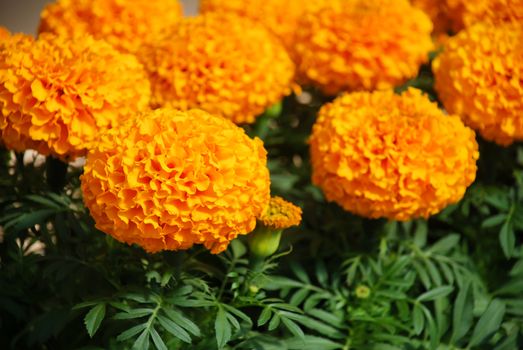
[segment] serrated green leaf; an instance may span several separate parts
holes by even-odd
[[[279,315],[276,313],[275,312],[268,326],[268,330],[271,331],[275,330],[280,324],[281,319]]]
[[[416,299],[418,302],[422,302],[434,300],[436,299],[445,297],[451,293],[454,289],[454,287],[450,286],[441,286],[428,291],[422,294]]]
[[[174,310],[168,309],[163,309],[163,310],[168,317],[177,324],[195,336],[199,337],[201,334],[199,327],[193,322],[189,319],[185,317],[180,313]]]
[[[414,233],[414,244],[420,248],[426,247],[428,231],[428,226],[426,221],[419,220],[417,223],[416,231]]]
[[[163,340],[154,327],[150,329],[150,334],[154,344],[157,350],[168,350],[168,349]]]
[[[313,336],[308,336],[308,335],[302,338],[298,337],[289,338],[284,341],[286,346],[288,350],[331,350],[342,349],[343,345],[324,338]]]
[[[116,339],[119,341],[124,341],[133,337],[145,329],[147,325],[148,324],[144,323],[135,326],[119,334]]]
[[[290,265],[291,269],[301,282],[308,284],[310,284],[310,280],[306,272],[303,268],[303,267],[299,265],[296,263],[292,262]]]
[[[19,216],[15,219],[4,225],[4,230],[7,232],[19,232],[35,226],[37,224],[42,224],[52,215],[56,214],[56,210],[50,209],[44,209],[42,210],[34,211],[29,213],[25,213]]]
[[[488,218],[482,222],[481,227],[484,228],[489,228],[501,225],[502,223],[506,221],[507,215],[505,214],[499,214]]]
[[[431,281],[427,272],[423,266],[417,261],[413,261],[412,264],[417,273],[418,276],[426,289],[430,289],[432,285]]]
[[[506,307],[504,303],[497,299],[493,299],[490,303],[486,310],[480,318],[474,329],[474,330],[469,342],[469,347],[477,346],[487,340],[500,328],[505,312]]]
[[[470,280],[466,280],[465,284],[462,287],[456,297],[453,310],[453,328],[451,338],[451,342],[455,343],[462,339],[469,330],[472,325],[474,304],[473,297],[473,292]]]
[[[293,335],[302,339],[304,339],[305,335],[301,328],[293,321],[285,317],[282,317],[281,320],[282,322],[285,326]]]
[[[127,312],[123,312],[116,314],[113,318],[117,320],[121,320],[139,318],[147,316],[153,313],[154,309],[144,308],[138,308],[136,309],[132,309]]]
[[[258,319],[257,324],[258,326],[262,326],[268,322],[272,314],[272,312],[270,308],[267,307],[263,309]]]
[[[149,349],[150,340],[149,337],[150,334],[148,329],[145,329],[136,340],[133,345],[132,348],[134,350],[144,350]]]
[[[513,254],[515,249],[516,239],[514,231],[511,222],[506,222],[502,227],[499,234],[499,240],[505,257],[510,258]]]
[[[84,319],[84,323],[88,332],[89,336],[92,338],[99,328],[101,323],[105,317],[106,311],[106,303],[101,303],[92,308],[86,315]]]
[[[300,289],[291,297],[290,302],[290,304],[296,306],[300,305],[303,301],[304,300],[306,299],[310,292],[308,289]]]
[[[413,310],[412,319],[414,330],[414,334],[419,335],[423,331],[425,324],[425,320],[422,309],[419,305],[420,304],[415,304]]]
[[[435,264],[430,260],[426,259],[424,262],[427,268],[427,270],[435,286],[438,287],[442,285],[443,284],[441,275]]]
[[[214,326],[218,348],[222,348],[228,343],[231,338],[232,334],[231,326],[227,319],[226,313],[222,307],[219,307],[218,310],[217,315]]]
[[[460,235],[456,234],[451,234],[443,238],[438,241],[428,249],[428,252],[444,255],[457,246],[460,240]]]
[[[161,315],[158,315],[157,319],[161,326],[175,337],[185,342],[191,344],[192,340],[190,336],[181,326],[169,319]]]

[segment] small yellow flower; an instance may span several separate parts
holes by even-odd
[[[272,229],[285,229],[290,227],[299,225],[301,221],[302,209],[291,203],[286,201],[280,197],[272,197],[266,210],[258,219],[263,225]]]
[[[296,54],[299,74],[308,82],[320,87],[325,93],[333,95],[343,91],[384,89],[396,86],[417,75],[420,65],[428,61],[428,53],[434,48],[431,37],[432,25],[429,17],[421,10],[412,6],[408,0],[335,0],[315,10],[307,12],[303,17],[296,35]]]
[[[357,298],[362,299],[367,299],[370,297],[371,293],[371,292],[370,288],[365,285],[360,285],[356,288],[355,293]]]
[[[365,217],[374,218],[383,217],[401,221],[430,216],[462,198],[467,187],[474,181],[476,173],[476,161],[479,155],[474,132],[463,124],[459,117],[446,115],[419,90],[411,89],[401,95],[396,95],[391,90],[371,93],[362,92],[343,95],[321,109],[310,139],[310,147],[313,172],[312,179],[324,192],[328,200],[338,203],[346,210]]]
[[[121,53],[105,42],[96,40],[89,36],[83,36],[72,39],[43,33],[36,41],[31,36],[15,35],[0,46],[0,126],[2,138],[7,147],[19,151],[32,148],[45,155],[53,155],[65,159],[85,155],[88,149],[97,138],[100,131],[117,126],[121,121],[138,112],[149,108],[150,96],[150,85],[143,67],[134,56]]]
[[[191,18],[186,18],[159,40],[138,55],[148,71],[152,85],[154,106],[166,106],[184,110],[192,108],[200,108],[213,114],[220,115],[237,123],[251,123],[269,107],[280,101],[282,97],[290,93],[294,75],[294,66],[285,49],[266,29],[246,19],[232,15],[211,13]]]
[[[149,252],[187,249],[196,244],[202,244],[213,253],[219,253],[226,249],[230,241],[239,235],[251,232],[255,227],[257,218],[268,205],[270,180],[266,162],[266,152],[260,139],[249,139],[242,128],[223,118],[200,110],[181,111],[165,108],[139,115],[122,125],[103,134],[99,143],[88,155],[84,174],[81,178],[84,201],[96,223],[97,228],[122,242],[139,245]]]
[[[161,34],[176,24],[182,16],[182,9],[178,0],[59,0],[46,6],[41,14],[40,33],[50,32],[62,35],[80,35],[89,34],[98,39],[104,39],[118,49],[125,52],[137,53],[145,43],[153,41]]]
[[[483,23],[468,28],[449,40],[443,53],[434,61],[433,66],[435,77],[435,88],[446,109],[451,113],[460,115],[466,124],[479,132],[485,139],[493,141],[501,145],[508,145],[515,141],[523,141],[523,64],[523,25],[509,22],[502,24],[493,24]]]

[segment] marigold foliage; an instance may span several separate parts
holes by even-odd
[[[91,34],[98,39],[104,39],[122,51],[135,53],[139,51],[144,43],[152,41],[160,34],[178,22],[182,15],[182,9],[180,3],[176,0],[59,0],[54,3],[50,4],[42,10],[39,32],[51,32],[63,35]]]
[[[406,0],[342,0],[329,2],[329,5],[307,13],[300,22],[300,29],[297,33],[296,42],[297,57],[299,58],[298,69],[305,79],[318,86],[327,94],[334,94],[346,90],[368,90],[389,88],[400,84],[416,75],[421,64],[428,60],[428,53],[433,47],[431,38],[432,26],[430,19],[422,10],[414,7]]]
[[[291,203],[286,201],[280,197],[272,197],[266,210],[258,219],[264,226],[274,229],[285,229],[290,227],[299,225],[301,221],[302,209]]]
[[[262,24],[274,34],[283,42],[290,52],[293,52],[295,34],[298,28],[299,19],[308,11],[317,8],[326,2],[325,0],[310,0],[306,1],[298,0],[289,0],[285,1],[277,0],[231,0],[227,1],[219,0],[200,0],[200,11],[203,13],[211,12],[232,13],[236,14]]]
[[[83,36],[72,39],[43,33],[38,40],[22,35],[15,35],[5,43],[0,51],[0,126],[2,138],[7,147],[19,151],[32,148],[45,155],[53,155],[66,159],[84,155],[100,131],[116,126],[123,120],[139,111],[147,109],[150,99],[150,85],[143,67],[134,56],[121,53],[105,42],[96,40],[89,36]]]
[[[446,116],[440,109],[418,90],[410,89],[402,95],[396,95],[391,91],[345,94],[321,109],[310,140],[311,159],[313,168],[312,182],[321,187],[329,201],[334,201],[350,212],[370,218],[384,217],[397,220],[407,220],[418,217],[427,217],[438,212],[449,204],[459,201],[467,188],[475,179],[478,148],[473,131],[463,125],[458,116]]]
[[[457,36],[450,39],[443,54],[434,61],[433,66],[435,77],[435,88],[446,109],[451,113],[459,114],[466,124],[477,130],[485,139],[494,141],[499,144],[508,145],[517,140],[523,140],[523,25],[514,23],[508,23],[501,25],[484,24],[479,24],[461,32]]]
[[[199,108],[227,118],[236,123],[251,123],[270,106],[278,102],[284,96],[290,93],[294,74],[294,66],[285,49],[269,32],[249,20],[231,15],[210,13],[193,18],[187,18],[160,40],[141,54],[142,60],[149,73],[153,90],[153,106],[167,106],[184,110],[192,108]]]
[[[243,130],[227,120],[200,110],[191,110],[184,112],[166,108],[147,113],[136,118],[102,136],[101,142],[89,153],[84,174],[81,179],[84,201],[96,223],[97,228],[120,241],[131,244],[135,243],[150,251],[189,249],[193,244],[202,244],[213,253],[222,252],[237,235],[249,233],[255,228],[257,218],[267,207],[270,197],[269,189],[270,185],[268,170],[266,166],[266,152],[260,139],[250,139]]]

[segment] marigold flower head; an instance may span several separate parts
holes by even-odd
[[[446,0],[411,0],[411,2],[415,7],[419,8],[425,12],[429,16],[432,21],[434,26],[433,33],[437,35],[447,33],[452,27],[451,21],[448,15],[448,10],[446,4]]]
[[[266,166],[266,152],[260,139],[250,139],[243,130],[227,120],[200,110],[181,111],[165,108],[146,113],[102,135],[100,143],[89,152],[84,174],[81,179],[84,201],[96,223],[97,228],[123,242],[139,245],[149,252],[186,249],[195,244],[202,244],[213,253],[218,253],[226,249],[228,243],[239,235],[249,233],[255,228],[257,218],[267,207],[270,196],[270,183],[268,170]]]
[[[343,95],[320,110],[319,117],[313,128],[310,144],[311,158],[313,170],[312,182],[321,188],[329,201],[334,201],[348,211],[369,218],[383,217],[395,220],[406,220],[433,215],[448,205],[461,199],[466,189],[475,179],[478,148],[473,131],[465,126],[458,116],[448,116],[418,90],[410,89],[401,95],[395,95],[392,91],[362,92]]]
[[[508,145],[517,140],[523,140],[523,24],[509,23],[495,25],[483,23],[468,28],[449,40],[444,52],[434,61],[433,66],[435,77],[435,87],[442,102],[449,112],[460,115],[466,124],[478,131],[485,139],[494,141],[502,145]]]
[[[84,36],[71,39],[43,33],[38,40],[22,35],[15,35],[5,43],[0,50],[0,121],[1,136],[7,147],[19,151],[32,148],[45,155],[54,155],[64,159],[84,155],[100,131],[116,126],[123,120],[141,110],[147,109],[150,101],[150,85],[143,67],[134,56],[121,53],[103,41],[98,41],[89,36]]]
[[[285,229],[290,227],[299,225],[301,221],[302,209],[291,203],[286,201],[280,197],[272,197],[266,210],[258,219],[263,225],[273,229]]]
[[[2,42],[10,37],[11,34],[10,33],[8,29],[2,26],[0,26],[0,42]]]
[[[183,20],[173,30],[143,52],[140,56],[149,73],[153,90],[153,106],[167,106],[184,110],[192,108],[201,108],[211,113],[223,116],[237,123],[251,123],[270,106],[276,103],[285,95],[290,93],[294,74],[294,66],[281,43],[262,27],[246,19],[232,15],[211,13]]]
[[[443,5],[447,7],[447,12],[449,17],[452,22],[454,31],[458,31],[480,22],[498,23],[507,22],[519,22],[523,21],[523,0],[477,0],[473,1],[467,0],[445,0]]]
[[[326,0],[310,0],[306,1],[300,0],[230,0],[226,1],[220,0],[200,0],[200,12],[205,13],[211,12],[232,13],[252,20],[263,25],[281,40],[285,45],[289,51],[293,51],[295,33],[298,29],[298,23],[303,14],[324,4]]]
[[[302,18],[296,38],[296,50],[299,60],[297,64],[299,73],[312,83],[318,86],[327,94],[334,94],[346,90],[368,90],[389,88],[400,84],[416,75],[421,64],[428,61],[428,53],[433,47],[431,36],[432,24],[429,17],[421,10],[412,6],[408,0],[335,0],[315,11],[310,11]]]
[[[104,39],[118,49],[125,52],[137,53],[144,43],[154,41],[158,35],[177,23],[182,16],[182,9],[178,0],[59,0],[46,6],[42,12],[39,32],[50,32],[62,35],[75,35],[90,34],[98,39]]]

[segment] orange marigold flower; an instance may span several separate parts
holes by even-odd
[[[242,129],[225,119],[200,110],[181,111],[165,108],[146,113],[102,135],[100,143],[89,152],[84,174],[81,179],[84,201],[96,223],[97,228],[123,242],[139,245],[149,252],[186,249],[195,244],[203,244],[213,253],[218,253],[226,249],[227,245],[240,234],[250,233],[256,226],[256,218],[265,210],[270,198],[270,183],[263,143],[258,139],[250,139]]]
[[[465,126],[457,115],[447,116],[419,90],[411,89],[401,95],[396,95],[390,90],[371,93],[361,92],[343,95],[320,110],[319,117],[313,128],[310,145],[314,184],[320,186],[329,201],[334,201],[350,212],[370,218],[384,217],[396,220],[406,220],[433,215],[448,205],[461,199],[466,189],[475,179],[478,148],[473,131]]]
[[[294,36],[298,28],[298,21],[306,12],[319,7],[327,1],[323,0],[310,0],[306,1],[300,0],[230,0],[226,1],[220,0],[200,0],[200,11],[203,13],[212,12],[233,13],[262,24],[280,39],[291,52],[294,45]]]
[[[432,24],[427,15],[421,10],[412,6],[408,0],[341,0],[333,1],[318,10],[308,12],[300,22],[300,29],[297,33],[296,48],[299,72],[312,83],[319,86],[326,94],[334,94],[346,90],[368,90],[389,88],[401,84],[410,78],[415,77],[421,64],[428,61],[428,53],[433,47],[431,36]]]
[[[460,115],[466,124],[478,131],[485,139],[494,141],[502,145],[508,145],[517,140],[523,140],[523,25],[514,23],[508,23],[501,25],[495,25],[484,23],[470,27],[449,40],[444,52],[434,61],[433,66],[435,77],[435,87],[442,102],[449,112]]]
[[[8,29],[2,26],[0,26],[0,41],[3,41],[9,38],[10,37],[10,33]]]
[[[299,225],[301,221],[302,209],[291,203],[286,201],[280,197],[272,197],[266,210],[258,219],[264,226],[274,229],[285,229],[290,227]]]
[[[411,2],[415,7],[419,8],[425,12],[431,19],[433,23],[434,27],[433,32],[437,35],[446,33],[452,28],[451,21],[448,15],[448,11],[445,0],[411,0]]]
[[[282,44],[262,27],[246,19],[231,15],[211,13],[191,18],[186,18],[172,31],[142,53],[141,58],[149,73],[153,90],[153,106],[167,106],[184,110],[192,108],[201,108],[213,114],[221,115],[237,123],[251,123],[268,107],[276,103],[285,95],[291,93],[291,86],[294,75],[294,66]]]
[[[473,1],[467,0],[444,0],[447,9],[448,15],[453,24],[453,30],[458,31],[480,22],[498,23],[510,21],[519,22],[523,21],[523,0],[477,0]]]
[[[150,101],[150,87],[145,70],[134,56],[121,53],[106,43],[87,36],[71,39],[43,33],[37,41],[28,36],[16,35],[4,45],[0,52],[0,125],[2,139],[7,147],[20,151],[30,148],[35,149],[46,155],[54,155],[64,159],[84,155],[101,130],[116,126],[123,120],[139,111],[147,109]]]
[[[91,34],[96,38],[105,40],[121,51],[135,53],[139,51],[144,43],[152,41],[160,34],[177,23],[182,16],[182,9],[178,0],[59,0],[54,3],[47,5],[41,14],[41,20],[39,32],[51,32],[63,35]]]

